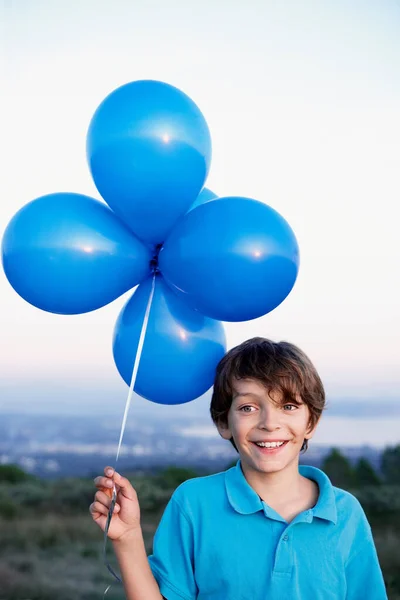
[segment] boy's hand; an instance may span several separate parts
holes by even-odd
[[[106,525],[107,519],[112,497],[113,483],[115,483],[117,493],[116,502],[113,513],[108,532],[108,537],[114,541],[119,541],[128,534],[134,531],[140,530],[140,508],[136,492],[128,480],[115,471],[110,467],[106,467],[104,470],[106,477],[100,475],[93,480],[98,490],[95,495],[95,501],[90,505],[89,510],[93,519],[104,532]]]

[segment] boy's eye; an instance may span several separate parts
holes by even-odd
[[[289,411],[291,411],[298,408],[295,404],[286,404],[282,406],[284,407],[283,408]]]
[[[242,406],[239,410],[243,412],[249,413],[252,412],[252,409],[256,410],[255,409],[254,407],[249,405],[244,405],[246,406]]]

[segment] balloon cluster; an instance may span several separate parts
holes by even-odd
[[[129,83],[115,90],[103,100],[92,118],[87,135],[87,157],[95,185],[107,204],[81,194],[57,193],[37,198],[26,205],[12,218],[3,236],[2,255],[4,270],[9,281],[19,295],[38,308],[58,314],[77,314],[98,309],[138,285],[119,316],[115,329],[113,347],[115,362],[122,377],[129,384],[150,289],[155,276],[154,295],[134,391],[149,400],[164,404],[179,404],[195,399],[212,386],[216,364],[225,352],[225,337],[222,321],[243,321],[260,317],[276,308],[291,291],[297,277],[299,258],[297,241],[288,223],[274,209],[259,201],[241,197],[218,198],[204,187],[211,161],[211,139],[207,124],[197,105],[177,88],[161,82],[144,80]]]

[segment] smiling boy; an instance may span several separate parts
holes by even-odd
[[[322,383],[314,367],[305,354],[291,344],[282,342],[278,344],[256,337],[235,348],[224,357],[218,366],[211,406],[211,415],[222,437],[231,441],[240,456],[241,468],[247,482],[267,504],[289,522],[300,512],[314,506],[318,500],[319,490],[316,481],[302,475],[298,469],[300,451],[307,449],[308,441],[313,435],[325,404],[325,395]]]
[[[163,598],[170,600],[384,600],[387,596],[369,524],[357,499],[349,493],[333,486],[327,476],[317,468],[299,465],[299,455],[313,435],[325,405],[325,395],[322,383],[312,363],[300,349],[286,342],[275,343],[263,338],[254,338],[229,351],[218,365],[211,403],[211,415],[221,436],[232,443],[240,457],[235,467],[215,475],[189,480],[177,488],[166,508],[155,536],[153,553],[147,561],[139,523],[137,498],[129,482],[115,472],[114,479],[119,491],[116,508],[109,531],[120,565],[128,600],[156,600]],[[109,497],[98,491],[90,512],[104,530]],[[95,479],[98,487],[108,485],[104,476]]]

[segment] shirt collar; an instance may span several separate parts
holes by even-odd
[[[228,500],[234,510],[241,514],[251,514],[263,510],[263,502],[255,491],[246,480],[241,468],[241,462],[239,459],[236,466],[226,471],[225,478],[225,483]],[[325,473],[319,469],[311,466],[299,465],[299,471],[301,475],[315,481],[319,487],[319,497],[316,505],[311,509],[313,516],[330,521],[336,524],[337,520],[337,513],[334,489],[329,479]]]
[[[228,499],[232,507],[240,514],[251,514],[263,509],[262,501],[256,492],[249,484],[245,478],[241,468],[241,461],[239,459],[235,467],[233,467],[226,472],[225,477],[225,482]]]
[[[333,486],[327,475],[321,470],[315,467],[304,465],[299,465],[299,471],[301,475],[315,481],[319,487],[319,495],[317,503],[312,509],[313,516],[333,522],[335,525],[337,522],[337,515],[336,498]]]

